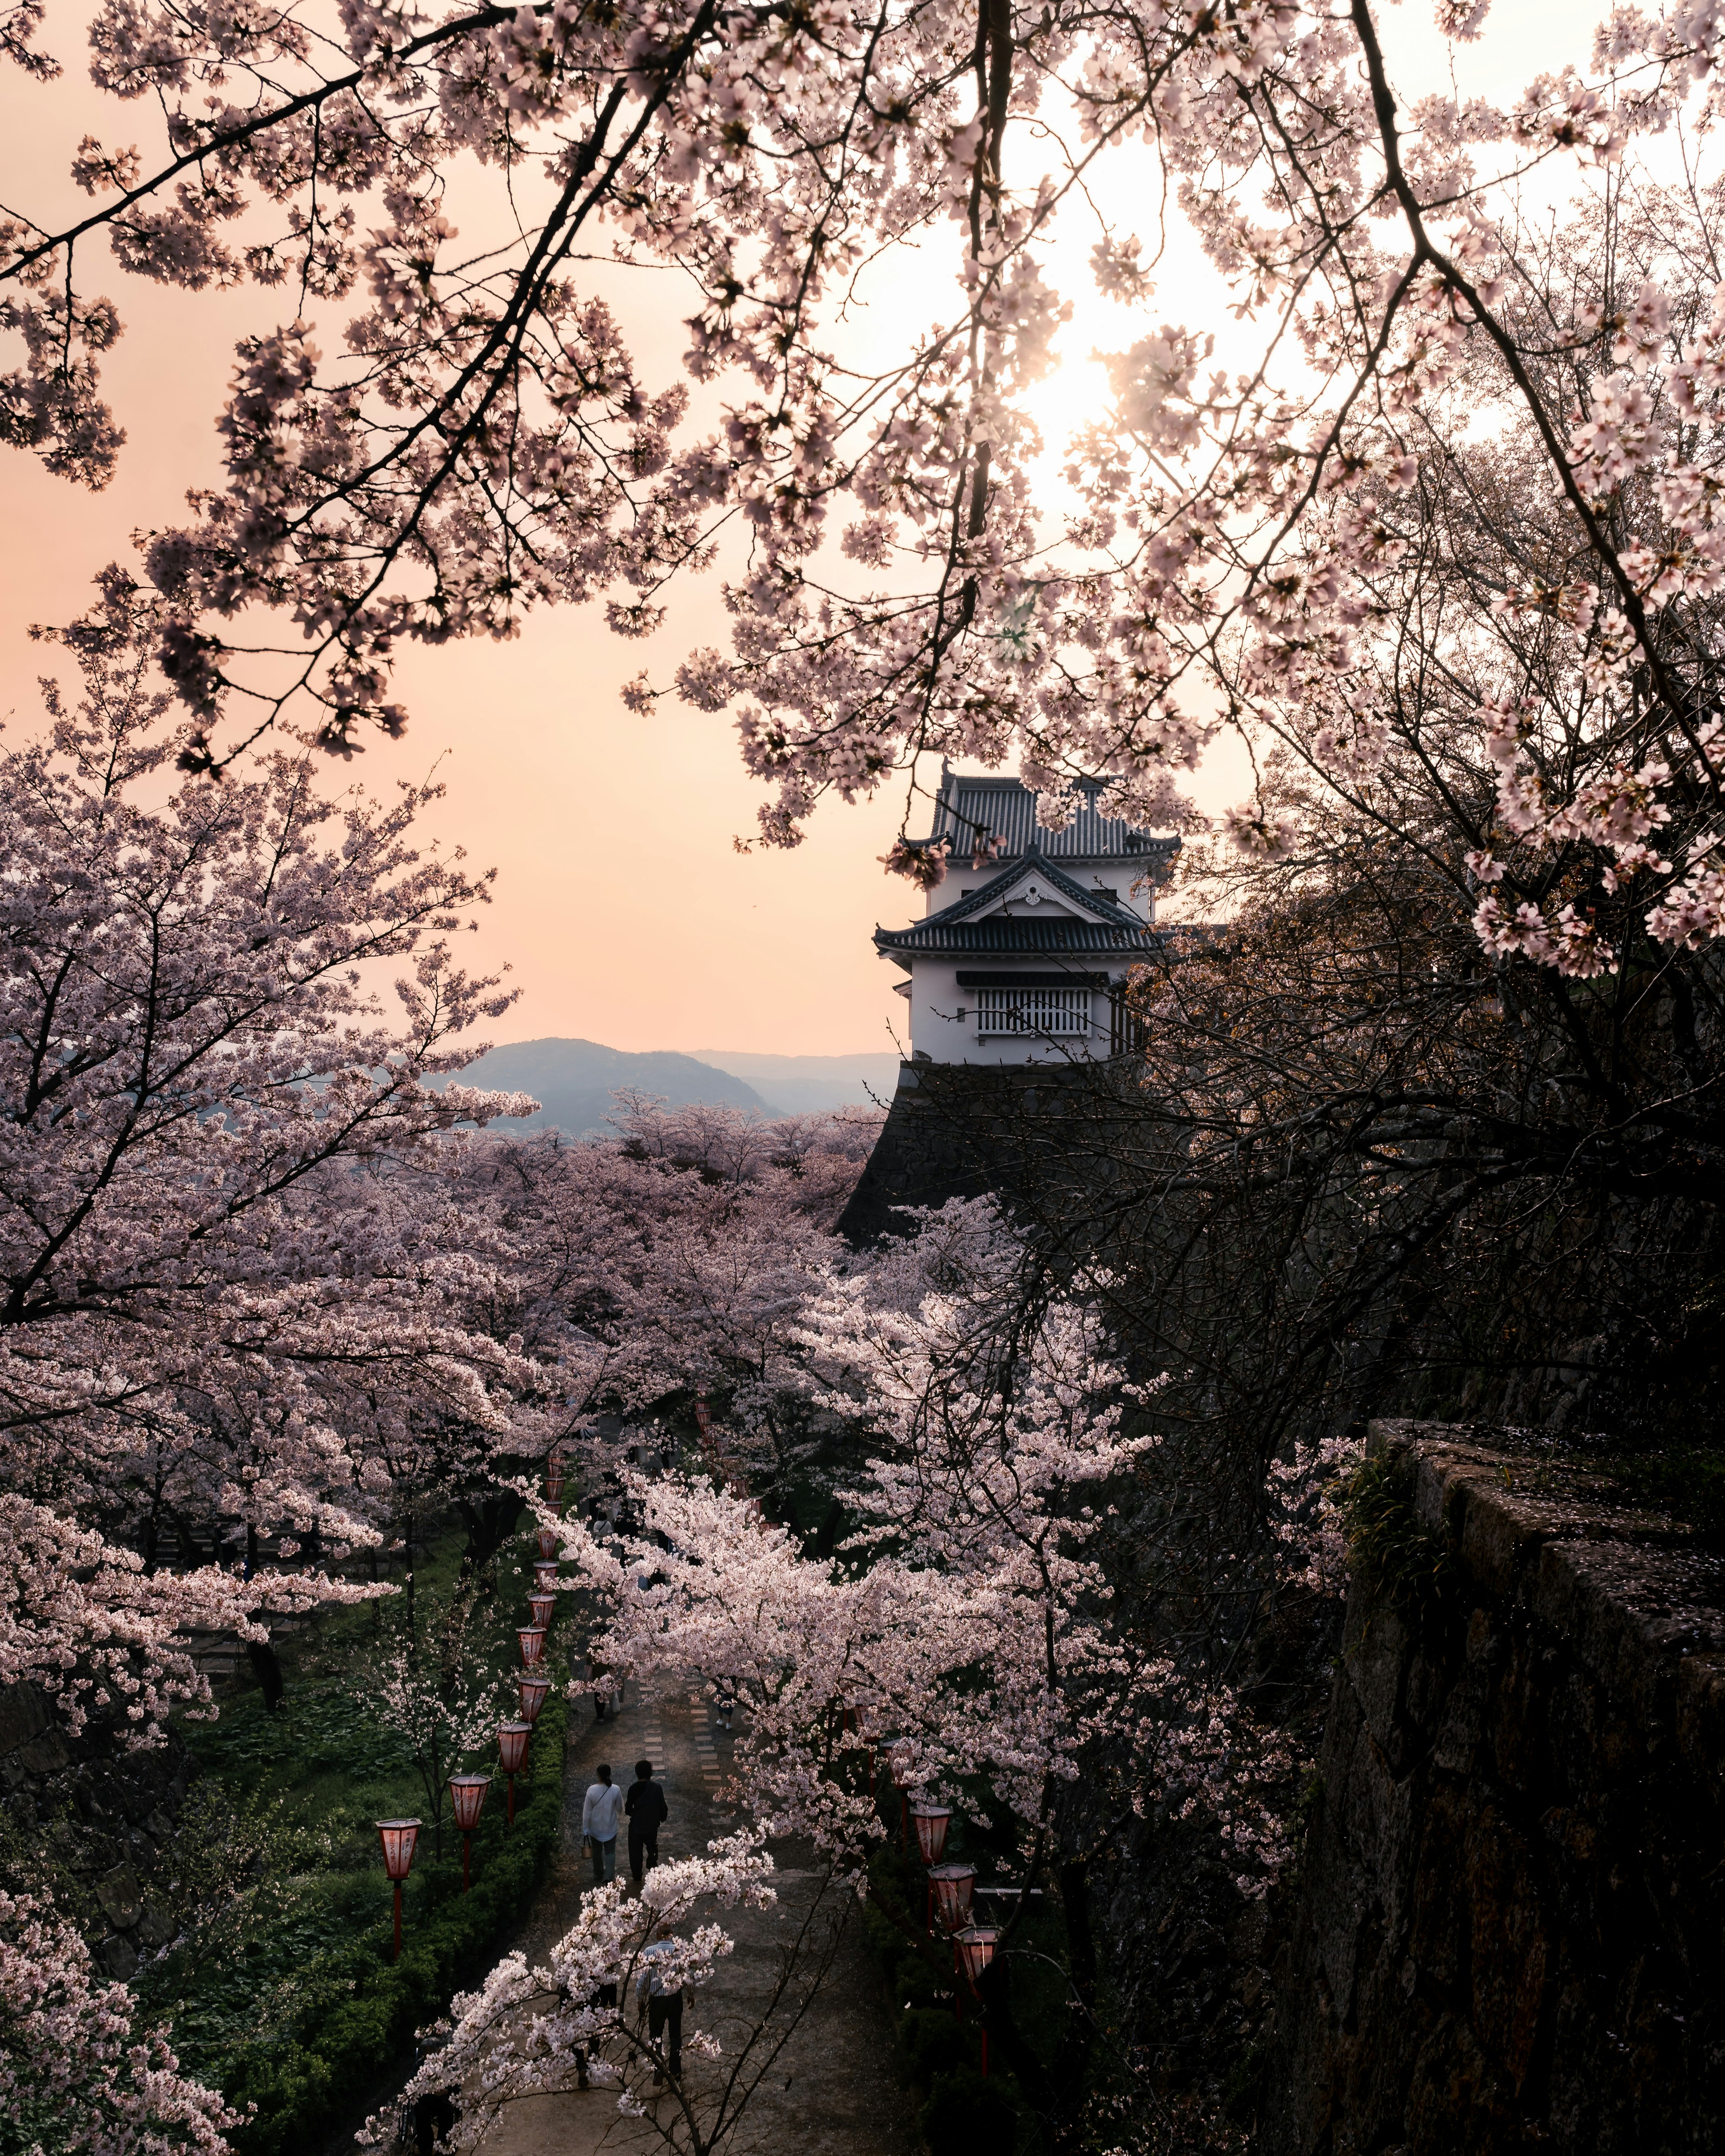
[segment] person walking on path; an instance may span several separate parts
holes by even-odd
[[[737,1688],[735,1678],[728,1674],[722,1674],[715,1678],[715,1711],[718,1727],[728,1732],[732,1728],[733,1714],[737,1702]]]
[[[658,1865],[657,1838],[660,1825],[668,1818],[668,1806],[663,1788],[653,1779],[653,1765],[644,1758],[635,1763],[636,1779],[625,1798],[624,1810],[629,1820],[628,1843],[630,1871],[638,1888],[643,1881],[644,1869]]]
[[[665,2041],[655,2057],[653,2080],[655,2087],[663,2084],[667,2070],[673,2082],[680,2079],[683,1994],[680,1982],[675,1985],[662,1961],[674,1951],[674,1927],[668,1922],[660,1925],[655,1942],[642,1950],[636,1981],[637,2018],[646,2017],[649,2043],[660,2047],[662,2035]]]
[[[584,1840],[591,1853],[594,1884],[603,1885],[614,1878],[616,1837],[624,1802],[624,1793],[613,1781],[609,1764],[599,1762],[595,1769],[597,1779],[586,1789],[581,1823]]]

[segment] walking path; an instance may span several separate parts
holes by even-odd
[[[916,2156],[922,2146],[911,2100],[895,2078],[891,2033],[851,1892],[828,1889],[812,1930],[824,1938],[829,1922],[840,1927],[834,1960],[813,2005],[725,2145],[736,2156]],[[594,1723],[589,1702],[576,1702],[568,1743],[562,1851],[520,1943],[531,1962],[543,1953],[572,1923],[590,1869],[581,1856],[580,1814],[585,1789],[602,1759],[626,1788],[637,1758],[649,1758],[665,1789],[670,1815],[659,1838],[661,1858],[701,1852],[709,1839],[734,1829],[738,1814],[718,1799],[730,1767],[735,1737],[713,1728],[711,1705],[696,1693],[677,1689],[643,1704],[634,1686],[616,1718]],[[684,2035],[696,2028],[717,2034],[726,2053],[716,2066],[684,2058],[691,2087],[722,2071],[759,2014],[781,1970],[781,1953],[824,1884],[804,1847],[774,1845],[778,1903],[765,1910],[717,1911],[736,1949],[685,2006]],[[520,2100],[484,2144],[487,2156],[641,2156],[665,2144],[649,2122],[620,2115],[616,2086]],[[627,1871],[626,1843],[619,1836],[619,1876]],[[669,2126],[673,2106],[664,2098],[662,2115]]]

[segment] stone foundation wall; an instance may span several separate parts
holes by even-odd
[[[169,1943],[174,1928],[167,1905],[146,1886],[170,1843],[192,1772],[184,1746],[171,1730],[163,1746],[146,1752],[121,1749],[113,1730],[94,1717],[76,1737],[69,1734],[52,1702],[32,1685],[0,1687],[0,1795],[10,1814],[23,1866],[33,1871],[44,1859],[59,1876],[42,1878],[88,1938],[100,1967],[115,1978],[130,1978],[144,1956]]]
[[[1263,2156],[1487,2156],[1556,2149],[1581,2156],[1697,2156],[1725,2145],[1725,1564],[1673,1523],[1605,1502],[1603,1485],[1443,1425],[1378,1423],[1370,1446],[1404,1459],[1419,1518],[1447,1543],[1453,1577],[1435,1614],[1411,1619],[1357,1587],[1351,1599],[1291,1946],[1281,1975],[1276,2041],[1259,2128]]]
[[[1071,1061],[969,1065],[918,1061],[901,1064],[897,1090],[856,1189],[838,1223],[838,1232],[859,1246],[906,1228],[892,1217],[895,1207],[940,1207],[949,1199],[996,1194],[1009,1209],[1016,1195],[1034,1188],[1040,1208],[1066,1186],[1081,1213],[1115,1174],[1117,1159],[1130,1157],[1129,1135],[1121,1131],[1121,1102],[1131,1096],[1136,1067],[1132,1062],[1076,1060]]]

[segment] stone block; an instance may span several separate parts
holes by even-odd
[[[1441,1771],[1462,1774],[1470,1770],[1485,1732],[1494,1673],[1500,1657],[1500,1645],[1490,1617],[1483,1609],[1476,1609],[1470,1619],[1462,1666],[1438,1714],[1431,1753],[1433,1764]]]
[[[47,1776],[65,1770],[72,1763],[73,1755],[59,1730],[49,1726],[28,1743],[18,1748],[16,1756],[27,1774],[36,1776]]]
[[[1725,1801],[1725,1654],[1687,1654],[1678,1661],[1676,1682],[1676,1736],[1679,1751],[1685,1761],[1702,1775],[1716,1802]]]
[[[0,1686],[0,1753],[8,1753],[33,1739],[49,1726],[51,1714],[47,1701],[36,1686],[23,1683]]]
[[[129,1864],[117,1866],[96,1882],[96,1895],[102,1909],[116,1931],[128,1931],[137,1923],[142,1912],[141,1889],[136,1873]]]
[[[1521,1588],[1523,1573],[1532,1567],[1540,1548],[1564,1518],[1560,1507],[1516,1497],[1482,1476],[1474,1480],[1465,1515],[1461,1548],[1461,1561],[1475,1584],[1487,1594],[1506,1602],[1515,1599]]]
[[[138,1955],[126,1938],[116,1934],[105,1938],[95,1949],[95,1958],[111,1976],[125,1982],[136,1974],[139,1965]]]
[[[1313,1912],[1312,1941],[1335,2021],[1343,2024],[1352,2013],[1363,1895],[1357,1869],[1330,1820],[1319,1821],[1307,1861]]]
[[[1464,1860],[1469,1911],[1471,2024],[1483,2047],[1517,2092],[1528,2075],[1538,2041],[1553,1948],[1549,1913],[1542,1904],[1532,1850],[1495,1809],[1485,1809],[1470,1820]]]
[[[154,1952],[168,1944],[176,1934],[171,1912],[166,1905],[154,1897],[146,1895],[133,1935],[141,1947]]]
[[[1404,2146],[1409,2156],[1508,2156],[1530,2147],[1539,2137],[1526,2134],[1507,2092],[1464,2019],[1446,2014],[1430,2031],[1415,2059],[1406,2097]]]
[[[1382,1910],[1384,1927],[1399,1956],[1400,1933],[1406,1910],[1406,1890],[1414,1854],[1413,1794],[1408,1784],[1397,1779],[1367,1727],[1361,1730],[1342,1796],[1342,1824],[1344,1840],[1370,1884],[1371,1897]]]
[[[1351,1599],[1343,1644],[1344,1663],[1366,1722],[1377,1743],[1388,1750],[1395,1745],[1397,1718],[1409,1642],[1407,1631],[1394,1611],[1375,1602],[1368,1606]]]
[[[1466,1971],[1466,1948],[1469,1933],[1464,1856],[1466,1839],[1466,1802],[1460,1789],[1440,1786],[1431,1790],[1421,1828],[1410,1897],[1409,1953],[1417,1975],[1448,1994],[1461,1983]]]

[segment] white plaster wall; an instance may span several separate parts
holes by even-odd
[[[1141,891],[1132,888],[1144,871],[1121,860],[1100,858],[1092,861],[1060,862],[1056,865],[1085,889],[1100,884],[1114,891],[1121,903],[1147,922],[1153,919],[1153,891],[1147,879]],[[950,869],[942,882],[925,895],[925,918],[947,907],[979,889],[1014,864],[1003,864],[979,871],[961,865]]]
[[[1005,973],[1013,970],[1008,963],[970,956],[962,960],[917,959],[911,979],[911,1034],[912,1051],[941,1063],[999,1065],[1069,1060],[1080,1045],[1076,1035],[1060,1044],[1004,1038],[978,1039],[975,989],[960,989],[956,977],[962,962],[964,969]],[[1101,990],[1092,993],[1090,1053],[1106,1053],[1106,1007]],[[962,1006],[967,1012],[963,1022],[957,1021],[954,1014]],[[1103,970],[1092,961],[1087,970]],[[1034,970],[1059,969],[1048,964]]]

